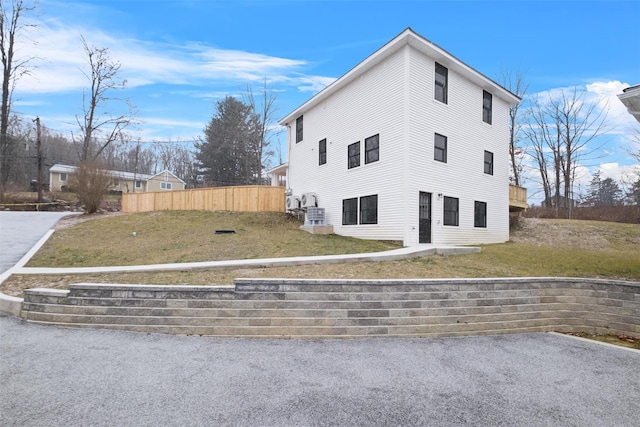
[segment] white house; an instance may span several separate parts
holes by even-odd
[[[289,209],[297,204],[296,196],[307,205],[325,208],[325,222],[334,226],[334,233],[366,239],[401,241],[406,247],[423,243],[446,244],[470,244],[504,242],[509,239],[509,189],[508,122],[509,106],[521,101],[518,97],[439,47],[408,28],[381,48],[292,112],[279,122],[288,129],[288,168],[286,176]]]

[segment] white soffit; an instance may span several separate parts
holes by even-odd
[[[623,93],[618,95],[618,97],[623,104],[627,107],[628,112],[636,118],[640,123],[640,85],[630,87],[624,90]]]

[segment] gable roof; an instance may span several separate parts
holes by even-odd
[[[170,175],[176,179],[183,184],[186,185],[186,184],[183,180],[167,169],[153,175],[149,176],[148,180],[150,180],[161,175]]]
[[[504,100],[510,104],[516,104],[520,102],[520,98],[491,79],[464,63],[448,52],[412,30],[408,28],[332,83],[323,89],[307,101],[290,113],[279,122],[280,126],[290,123],[306,111],[318,104],[403,47],[409,45],[481,87],[486,89],[494,95]]]
[[[623,104],[627,107],[628,112],[636,118],[640,123],[640,85],[636,85],[627,88],[623,90],[623,93],[618,95],[618,97]]]
[[[136,180],[147,181],[156,176],[147,174],[126,172],[122,171],[106,170],[105,172],[111,176],[130,181]],[[50,168],[50,172],[57,173],[75,173],[78,167],[74,166],[66,165],[59,164],[55,164]]]

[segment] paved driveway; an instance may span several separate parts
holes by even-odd
[[[28,324],[16,318],[0,317],[0,424],[4,426],[326,426],[458,426],[462,425],[547,426],[637,426],[640,397],[640,352],[603,345],[554,334],[535,334],[435,339],[282,340],[225,339],[193,336],[172,336],[101,330],[78,330]]]
[[[32,212],[0,211],[0,274],[6,271],[15,265],[61,218],[73,214],[68,212]]]

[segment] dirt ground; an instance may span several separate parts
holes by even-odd
[[[128,215],[128,213],[124,213],[119,211],[113,212],[103,212],[90,214],[72,215],[62,218],[54,227],[55,230],[62,230],[66,228],[70,227],[78,223],[104,218],[123,215]]]

